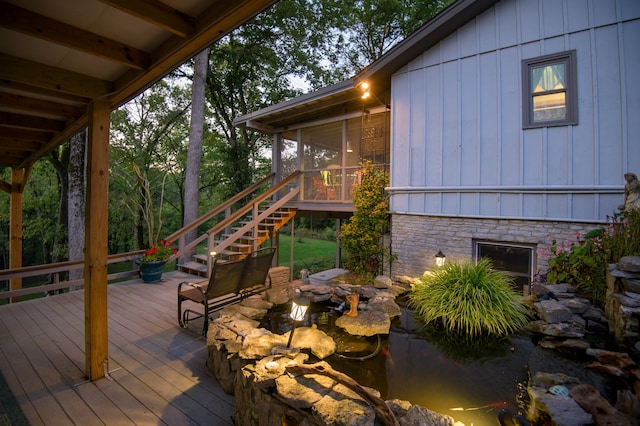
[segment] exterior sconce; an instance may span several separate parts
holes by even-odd
[[[351,142],[349,141],[347,141],[347,147],[346,152],[348,153],[352,153],[353,151],[352,147],[351,146]]]
[[[369,85],[367,82],[363,82],[360,86],[361,90],[362,90],[362,94],[361,98],[364,99],[368,98],[370,96]]]
[[[292,301],[290,317],[292,319],[293,323],[287,345],[289,349],[293,338],[294,331],[296,326],[296,322],[299,322],[304,320],[307,310],[309,306],[309,301],[304,298],[300,298]]]
[[[446,258],[446,256],[439,250],[437,254],[435,256],[436,260],[436,264],[439,268],[440,267],[444,266]]]

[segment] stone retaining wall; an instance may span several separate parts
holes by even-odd
[[[547,249],[551,246],[547,240],[550,235],[558,241],[564,241],[578,233],[584,233],[603,225],[596,223],[575,223],[552,221],[464,218],[393,214],[392,219],[392,253],[398,256],[392,265],[392,276],[420,276],[427,270],[435,270],[435,255],[440,250],[447,255],[447,260],[457,262],[472,258],[473,254],[473,240],[504,242],[531,245],[537,250]],[[537,270],[548,270],[547,260],[540,255],[537,259]]]

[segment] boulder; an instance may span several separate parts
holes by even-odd
[[[336,326],[340,327],[350,334],[361,336],[372,336],[378,334],[388,334],[390,329],[391,321],[386,313],[379,311],[366,310],[358,313],[358,316],[354,317],[344,315],[335,320]]]

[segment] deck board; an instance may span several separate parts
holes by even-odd
[[[186,330],[179,327],[177,321],[177,284],[186,279],[199,280],[179,272],[164,274],[161,284],[145,284],[138,280],[108,286],[108,304],[109,376],[92,382],[85,381],[84,332],[84,294],[81,290],[13,304],[0,306],[0,369],[31,425],[113,425],[232,425],[233,397],[225,394],[206,366],[206,345],[197,320]]]

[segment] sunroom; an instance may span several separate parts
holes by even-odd
[[[360,182],[360,167],[363,162],[369,162],[376,167],[388,169],[390,158],[389,126],[390,110],[378,95],[372,95],[374,87],[361,83],[357,83],[352,79],[237,118],[235,122],[236,126],[273,136],[272,167],[279,181],[297,170],[301,171],[300,186],[300,197],[290,204],[298,209],[298,215],[341,219],[349,217],[353,212],[353,196]]]

